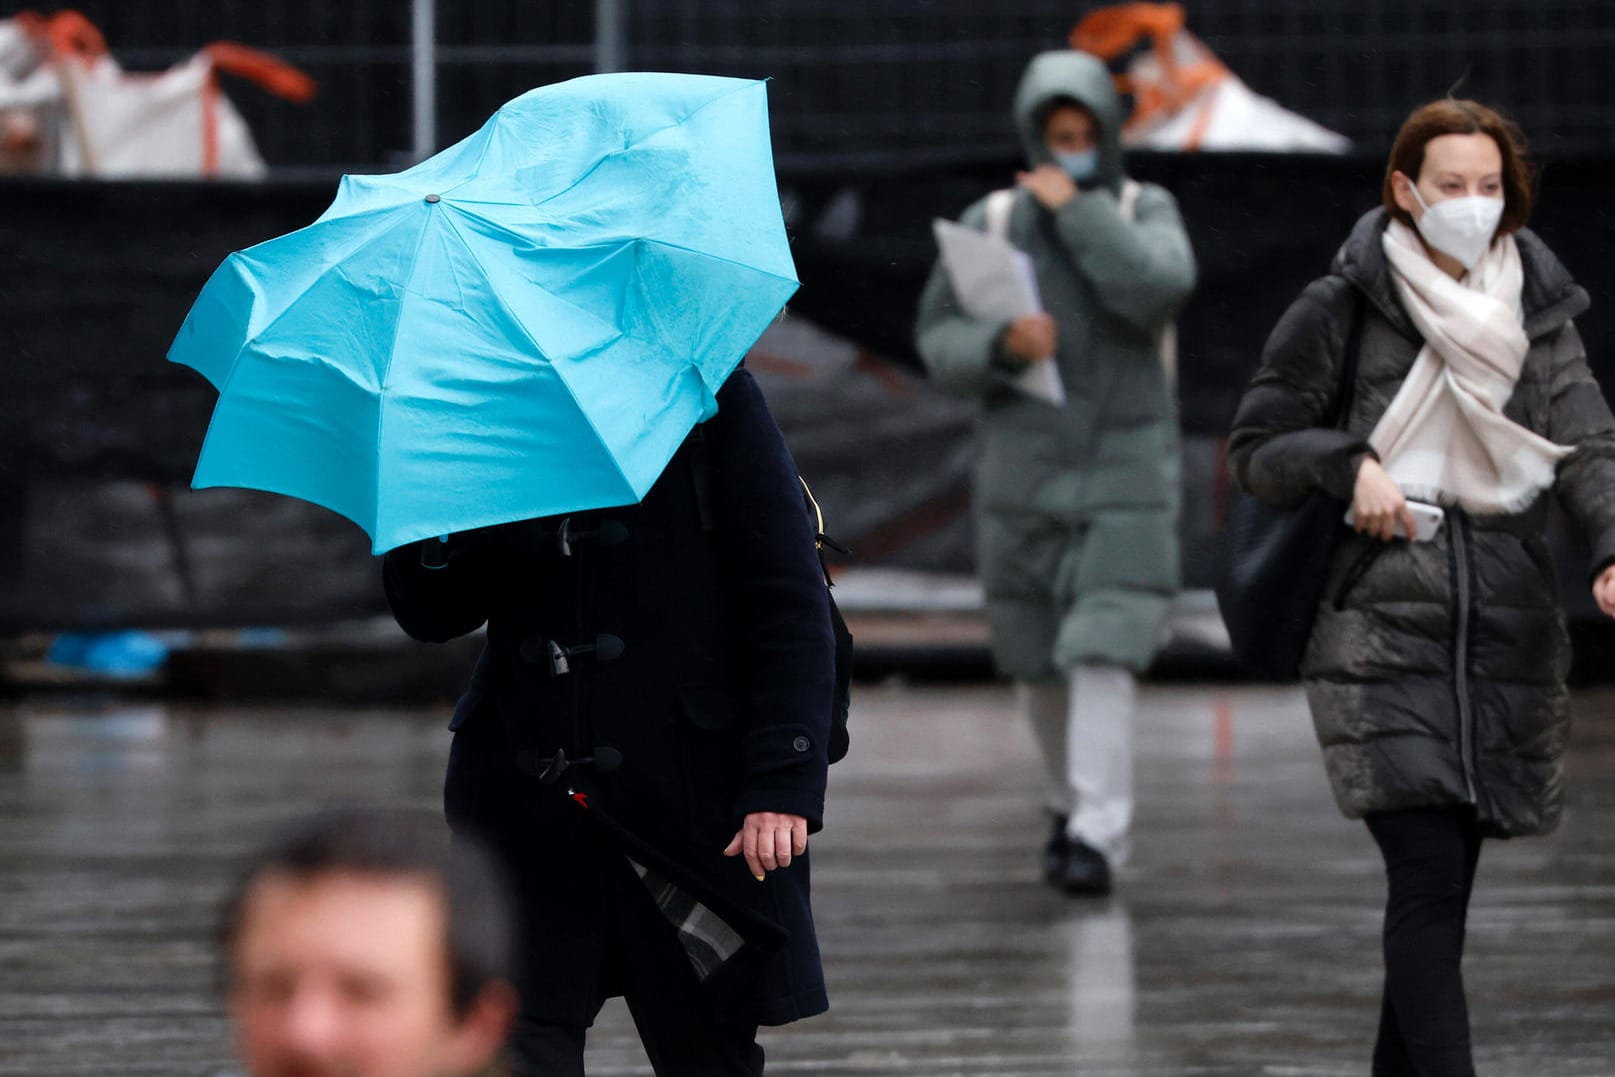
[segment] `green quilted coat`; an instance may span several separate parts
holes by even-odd
[[[1068,97],[1088,107],[1101,124],[1100,175],[1055,214],[1044,209],[1027,191],[1016,192],[1007,238],[1032,259],[1043,304],[1059,325],[1057,364],[1069,399],[1059,408],[1012,389],[1013,367],[999,345],[1005,326],[971,319],[962,312],[942,266],[934,268],[921,299],[916,334],[917,348],[940,387],[981,402],[981,451],[974,499],[978,560],[987,595],[996,659],[1003,672],[1024,680],[1052,680],[1079,662],[1107,662],[1142,670],[1163,641],[1168,604],[1179,583],[1179,443],[1173,386],[1160,358],[1159,339],[1195,285],[1194,259],[1174,198],[1162,188],[1142,184],[1130,219],[1122,212],[1121,108],[1104,65],[1084,54],[1062,50],[1034,58],[1016,94],[1015,118],[1029,159],[1035,164],[1050,160],[1036,122],[1051,100]],[[962,224],[985,228],[985,198],[964,212]]]

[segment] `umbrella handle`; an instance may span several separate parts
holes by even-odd
[[[543,759],[536,775],[540,781],[547,785],[552,785],[562,776],[572,769],[580,767],[592,767],[596,774],[607,774],[615,771],[622,765],[623,755],[618,749],[608,746],[596,746],[591,755],[569,759],[563,749],[557,749],[554,755]]]
[[[432,571],[440,570],[446,567],[448,563],[448,556],[447,545],[450,538],[446,533],[438,536],[435,540],[429,539],[423,540],[421,544],[420,563],[422,568]]]

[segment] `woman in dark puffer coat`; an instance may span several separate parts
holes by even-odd
[[[1293,504],[1317,487],[1352,502],[1355,531],[1340,542],[1301,670],[1334,796],[1347,817],[1364,819],[1386,859],[1385,984],[1373,1074],[1472,1075],[1469,1028],[1460,970],[1466,914],[1482,838],[1545,834],[1558,823],[1570,714],[1565,684],[1570,649],[1542,531],[1551,493],[1585,532],[1593,553],[1592,591],[1603,612],[1615,617],[1615,421],[1588,367],[1572,318],[1587,308],[1588,297],[1540,240],[1524,229],[1532,201],[1531,172],[1515,127],[1474,102],[1445,100],[1414,111],[1395,141],[1384,185],[1384,206],[1361,219],[1326,276],[1310,284],[1276,326],[1235,420],[1230,455],[1238,484],[1269,504]],[[1356,318],[1359,364],[1349,419],[1343,430],[1327,426]],[[1409,542],[1408,497],[1443,505],[1446,519],[1432,541]]]

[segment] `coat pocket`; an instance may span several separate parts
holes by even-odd
[[[699,730],[710,732],[733,730],[740,724],[741,708],[732,691],[721,685],[680,686],[677,691],[680,712],[686,722]]]
[[[742,749],[742,705],[731,690],[721,685],[681,687],[677,690],[678,704],[683,727],[679,736],[686,811],[690,834],[699,844],[723,846],[732,837],[737,823],[733,813],[744,776]]]
[[[1389,543],[1377,540],[1369,540],[1369,544],[1351,561],[1347,569],[1343,574],[1332,601],[1333,608],[1338,611],[1344,609],[1351,594],[1384,552],[1390,547]]]

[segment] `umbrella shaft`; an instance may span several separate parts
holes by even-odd
[[[625,70],[626,65],[627,39],[627,0],[596,0],[595,71],[601,73]]]

